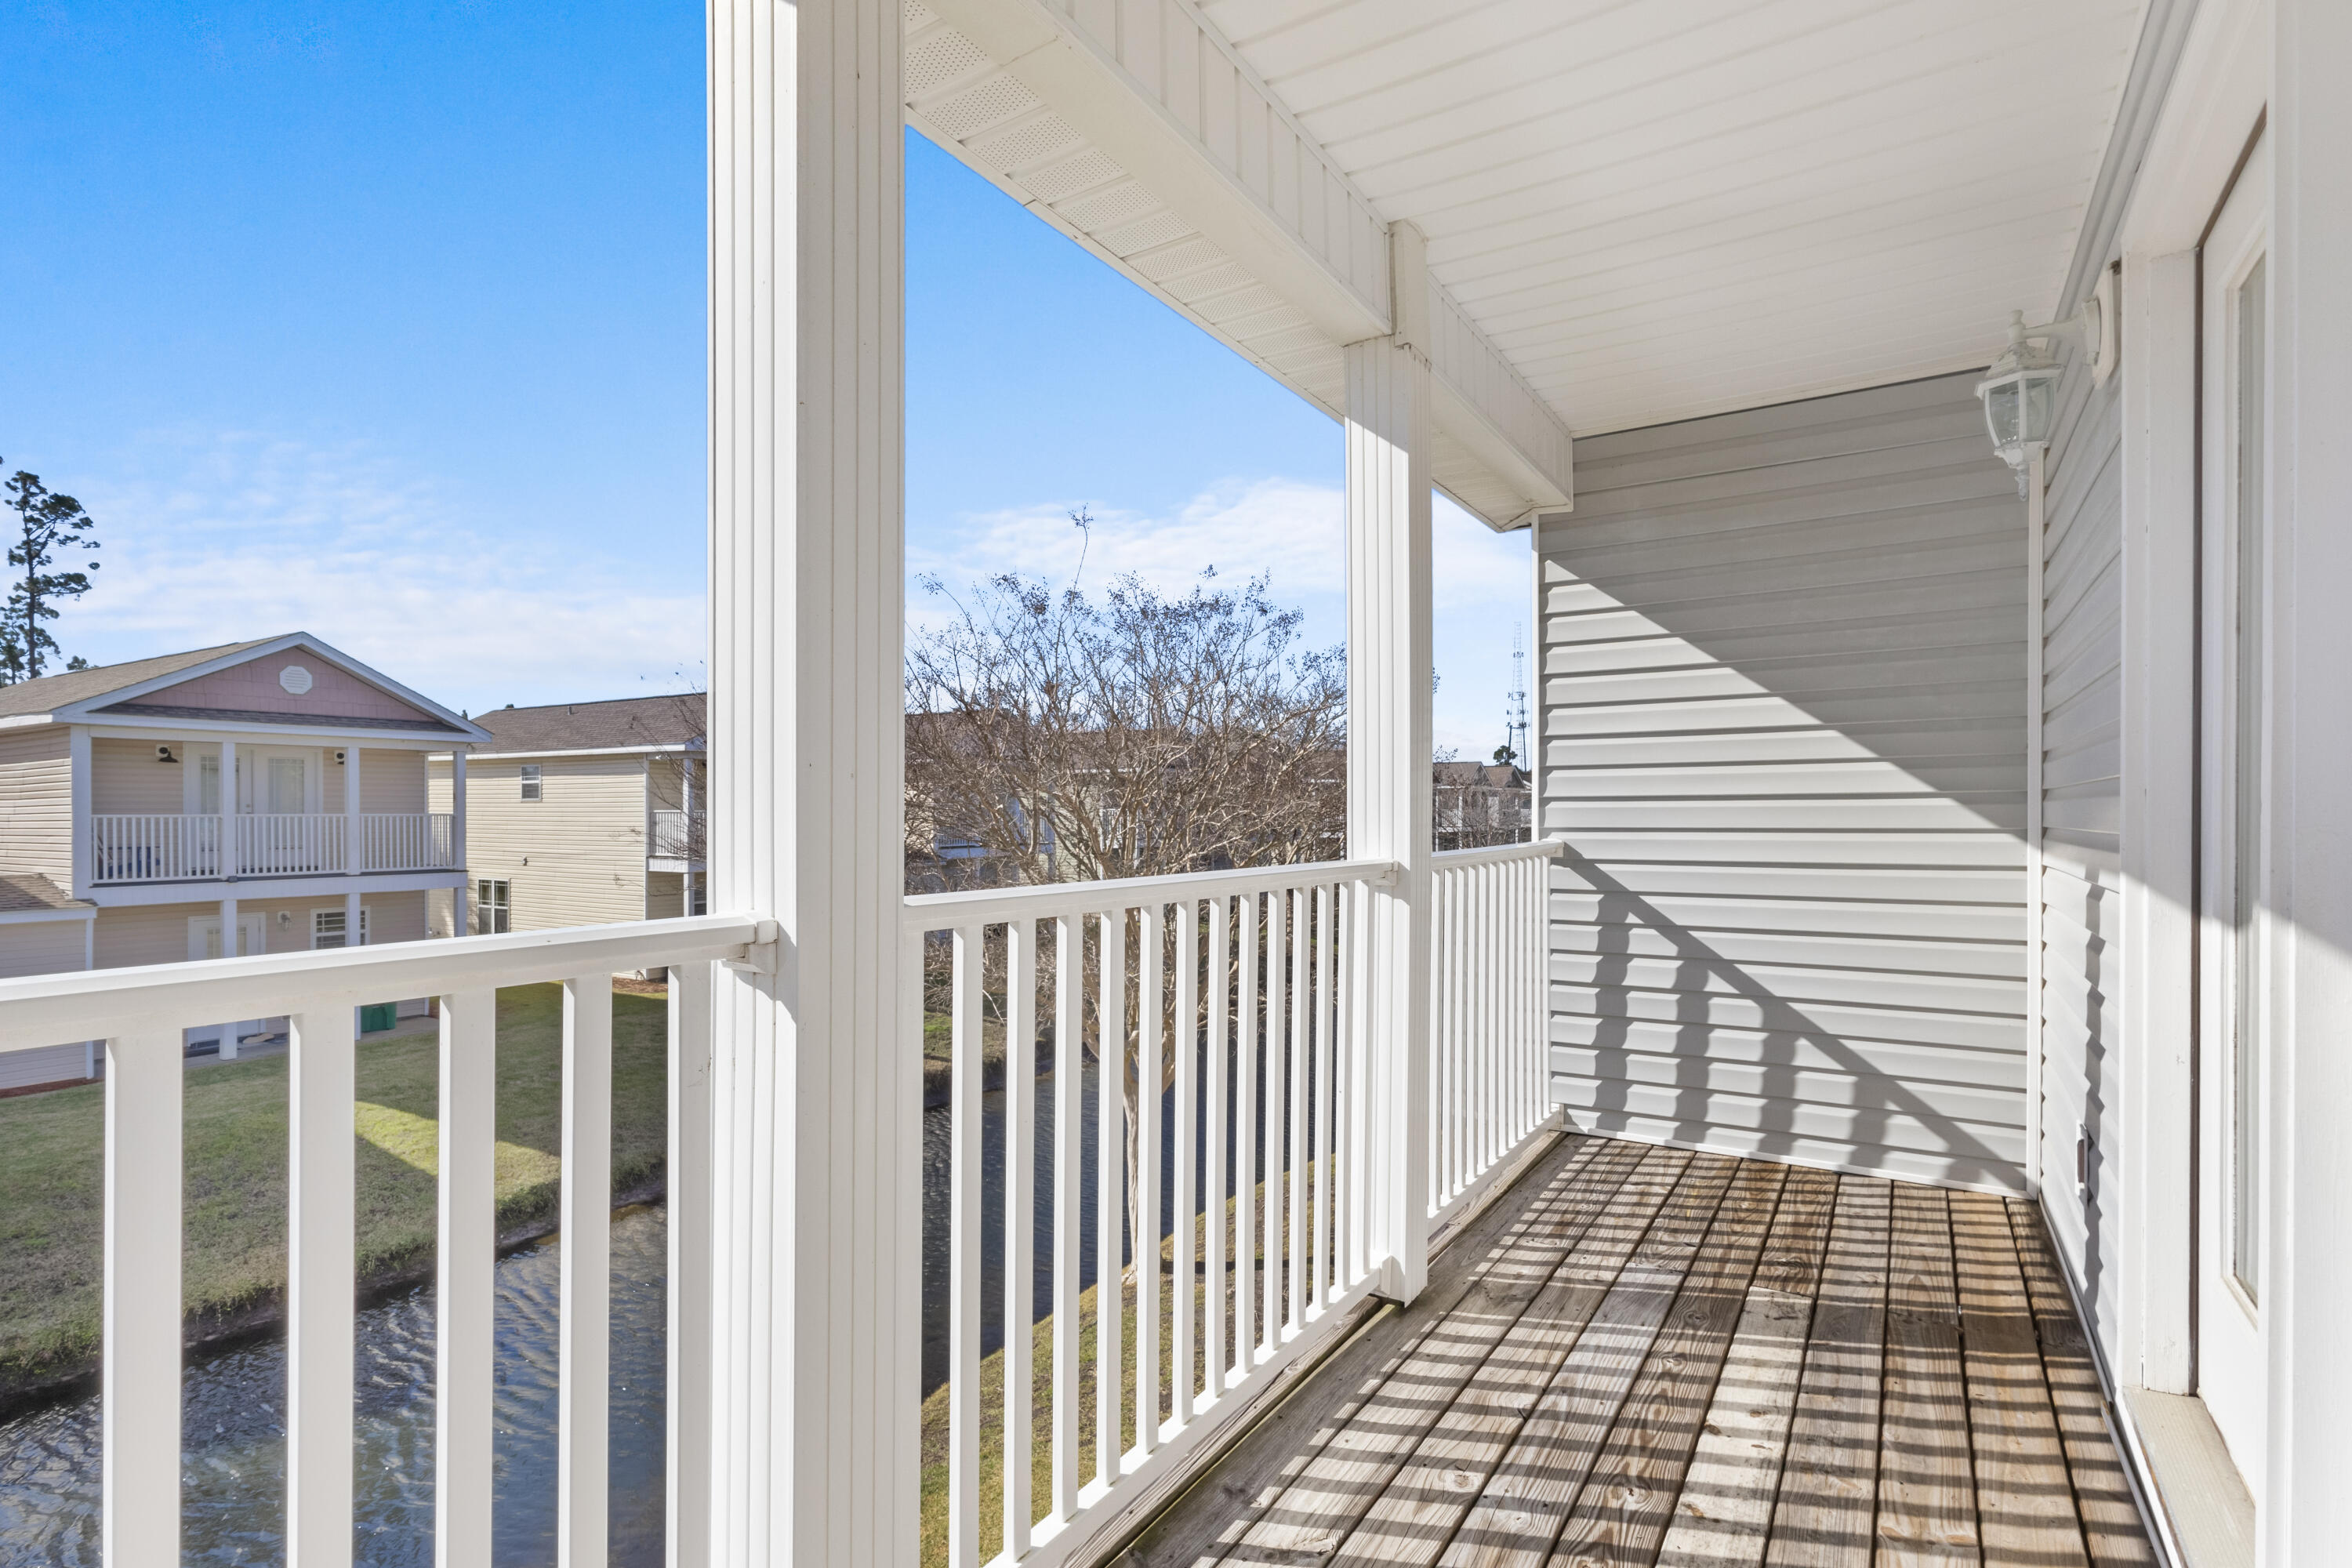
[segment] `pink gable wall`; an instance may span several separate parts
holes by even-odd
[[[138,702],[225,710],[435,722],[432,716],[378,689],[299,648],[256,659],[149,693],[134,700]],[[310,672],[313,683],[309,691],[297,697],[279,686],[279,672],[289,665],[299,665]]]

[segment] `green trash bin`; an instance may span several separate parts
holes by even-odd
[[[364,1005],[360,1009],[360,1029],[362,1034],[392,1029],[397,1025],[397,1004]]]

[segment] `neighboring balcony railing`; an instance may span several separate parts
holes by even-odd
[[[655,858],[698,861],[704,858],[703,851],[706,814],[700,811],[688,812],[673,808],[652,811],[648,857]]]
[[[1066,1560],[1248,1407],[1287,1368],[1329,1343],[1380,1278],[1375,1211],[1396,1186],[1383,1178],[1407,1152],[1371,1135],[1375,1075],[1395,1070],[1372,1016],[1371,921],[1399,867],[1370,860],[907,899],[907,965],[945,995],[951,1050],[947,1342],[949,1565]],[[1545,1080],[1542,966],[1546,861],[1559,847],[1547,842],[1435,856],[1433,865],[1426,1225],[1433,1226],[1475,1199],[1551,1118]],[[1139,1274],[1128,1303],[1083,1304],[1082,1247],[1090,1234],[1102,1289],[1127,1259],[1168,1260]],[[1002,1441],[1003,1540],[982,1541],[983,1420]],[[1034,1385],[1048,1402],[1050,1495],[1031,1497]],[[983,1321],[1003,1322],[1001,1399],[982,1400]],[[1002,1108],[983,1109],[983,1039],[1002,1026]],[[1050,1365],[1037,1377],[1024,1325],[1053,1318]],[[1045,1110],[1026,1087],[1051,1068],[1049,1153],[1035,1153]],[[1091,1400],[1095,1437],[1082,1451],[1079,1426]],[[1126,1084],[1148,1086],[1130,1124]],[[1093,1353],[1082,1351],[1081,1322],[1095,1325]],[[1036,1058],[1045,1017],[1053,1060]],[[1134,1411],[1132,1445],[1122,1436],[1122,1410]],[[1037,1300],[1034,1281],[1049,1276],[1051,1300]]]
[[[351,819],[341,814],[247,814],[235,817],[235,857],[222,856],[221,817],[207,814],[98,814],[89,817],[90,881],[97,886],[247,877],[337,874],[352,869],[348,835]],[[359,870],[377,872],[457,869],[453,816],[443,813],[383,813],[359,816]]]

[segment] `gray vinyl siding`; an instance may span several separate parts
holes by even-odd
[[[1968,1186],[2021,1190],[2024,1140],[2026,560],[2023,503],[1987,439],[1965,374],[1586,439],[1576,447],[1577,509],[1541,521],[1543,828],[1569,844],[1550,892],[1549,960],[1552,1091],[1579,1126]]]
[[[2043,1206],[2059,1248],[2074,1275],[2095,1335],[2109,1345],[2117,1306],[2118,1215],[2114,1194],[2104,1191],[2102,1152],[2119,1147],[2117,1020],[2121,840],[2121,378],[2097,388],[2078,363],[2062,385],[2062,414],[2049,458],[2044,541],[2043,818]],[[2088,1131],[2088,1184],[2078,1194],[2074,1181],[2077,1128]]]

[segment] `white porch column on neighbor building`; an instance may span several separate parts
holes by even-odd
[[[452,868],[461,871],[467,869],[467,751],[461,746],[453,746],[451,807],[452,823],[451,844]],[[452,895],[452,938],[467,934],[471,885],[469,876],[460,879]]]
[[[914,1562],[919,1552],[919,1047],[899,1022],[902,779],[902,22],[898,0],[715,0],[710,14],[710,863],[715,908],[775,918],[782,931],[772,960],[714,975],[710,1562],[735,1568]]]
[[[1347,348],[1348,854],[1392,860],[1404,868],[1397,885],[1374,896],[1364,995],[1370,1019],[1370,1144],[1392,1155],[1376,1163],[1370,1239],[1381,1294],[1410,1300],[1426,1283],[1429,1192],[1429,903],[1432,825],[1431,394],[1427,348],[1428,292],[1422,236],[1402,222],[1391,229],[1393,334]]]
[[[71,898],[82,899],[95,876],[92,813],[91,734],[88,728],[78,725],[72,727],[68,733],[70,866],[68,890]]]
[[[218,858],[220,876],[233,879],[237,873],[239,861],[236,837],[236,742],[225,737],[220,743],[218,786],[220,816]],[[224,956],[233,953],[233,940],[224,927]]]
[[[344,801],[347,874],[358,875],[363,866],[361,826],[362,782],[361,778],[362,752],[356,742],[344,746]]]

